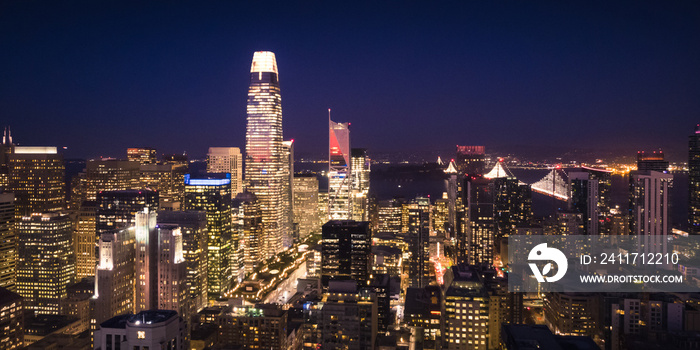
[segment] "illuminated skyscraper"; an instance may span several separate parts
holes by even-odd
[[[207,173],[231,173],[231,190],[232,198],[243,191],[243,160],[240,148],[236,147],[210,147],[207,156]]]
[[[201,210],[206,212],[208,240],[208,285],[210,297],[217,297],[222,293],[227,291],[230,286],[232,278],[237,271],[232,271],[231,261],[237,262],[239,259],[232,254],[237,251],[239,241],[232,238],[232,226],[230,184],[230,173],[215,176],[211,173],[209,178],[191,178],[189,174],[185,176],[185,210]]]
[[[75,267],[73,249],[71,242],[72,227],[69,215],[61,212],[45,212],[23,217],[17,224],[18,252],[16,290],[25,300],[25,308],[41,314],[58,314],[60,310],[60,300],[67,297],[67,287],[75,280]]]
[[[159,207],[164,210],[178,210],[182,203],[184,195],[184,176],[188,171],[188,166],[183,164],[167,163],[149,163],[140,165],[140,189],[150,189],[158,192],[159,196]]]
[[[630,174],[630,185],[629,222],[630,234],[640,236],[640,241],[646,244],[645,252],[666,253],[666,237],[670,233],[671,227],[669,212],[669,196],[673,175],[656,171],[635,171]],[[651,246],[655,246],[654,250],[649,250]]]
[[[186,282],[189,293],[190,304],[192,312],[195,313],[205,307],[208,303],[207,290],[207,277],[208,273],[207,262],[207,220],[205,211],[160,211],[158,214],[158,222],[159,226],[175,225],[178,226],[182,235],[182,248],[186,266]]]
[[[141,163],[141,164],[154,163],[157,161],[157,152],[155,148],[151,148],[145,147],[147,148],[127,148],[127,159],[130,161],[135,161]]]
[[[52,211],[65,209],[65,181],[64,177],[65,169],[62,155],[58,154],[56,147],[25,147],[15,146],[13,153],[9,155],[9,191],[14,192],[15,198],[15,216],[18,220],[23,216],[38,212]]]
[[[113,191],[139,189],[140,185],[140,163],[136,162],[111,159],[96,160],[88,161],[86,165],[85,185],[86,187],[86,198],[83,200],[95,200],[99,191]]]
[[[648,153],[643,151],[639,151],[637,155],[637,171],[652,171],[663,172],[667,171],[669,166],[669,162],[665,160],[663,151],[653,151],[652,153]]]
[[[490,265],[493,263],[493,255],[495,243],[495,216],[494,193],[494,183],[487,179],[480,177],[468,177],[465,182],[464,187],[465,189],[464,194],[466,206],[465,230],[458,239],[458,262],[467,262],[471,265],[485,264]]]
[[[394,199],[392,200],[379,201],[378,206],[378,226],[376,232],[385,233],[391,233],[395,235],[399,234],[402,230],[402,220],[403,202],[400,200]]]
[[[261,254],[260,248],[263,242],[260,241],[262,232],[262,220],[261,216],[260,205],[256,197],[251,193],[247,191],[239,194],[234,200],[232,207],[234,219],[235,230],[241,238],[241,243],[238,248],[243,252],[238,256],[243,258],[242,264],[246,273],[252,273],[257,266],[263,261]]]
[[[157,192],[146,190],[124,190],[120,191],[105,191],[97,194],[97,204],[96,229],[98,235],[107,232],[112,232],[116,230],[127,228],[134,225],[136,213],[146,208],[153,212],[158,210],[159,197]]]
[[[430,234],[432,230],[432,211],[430,199],[425,197],[419,197],[403,205],[404,225],[404,239],[408,245],[408,249],[411,255],[408,261],[409,286],[423,288],[430,284],[430,277],[432,269],[429,252],[430,244]]]
[[[319,202],[318,197],[319,183],[315,174],[295,174],[293,182],[294,192],[293,191],[294,199],[294,222],[298,229],[300,238],[303,239],[312,233],[318,233],[320,228],[319,221]]]
[[[353,148],[351,151],[352,187],[352,219],[358,221],[369,221],[368,199],[370,180],[370,159],[367,153],[367,150],[363,148]]]
[[[485,146],[464,146],[456,145],[456,157],[455,162],[459,173],[462,174],[477,175],[484,174],[485,160]]]
[[[263,256],[267,258],[271,257],[283,250],[284,236],[289,233],[284,231],[288,218],[284,217],[285,209],[283,203],[285,196],[283,192],[283,183],[286,175],[285,170],[283,144],[281,95],[276,61],[274,53],[265,51],[254,52],[251,70],[247,106],[246,148],[245,163],[245,188],[258,198],[261,209],[263,224]]]
[[[9,183],[9,156],[13,153],[14,147],[12,140],[11,132],[8,127],[5,127],[3,134],[2,143],[0,143],[0,190],[7,190]]]
[[[294,166],[294,140],[283,141],[283,169],[285,175],[283,179],[282,188],[283,199],[282,201],[284,221],[285,225],[283,231],[284,232],[283,243],[284,247],[288,247],[292,245],[294,239],[298,239],[298,231],[294,230],[293,192]]]
[[[352,206],[351,195],[352,183],[350,139],[349,130],[350,123],[337,123],[330,120],[330,109],[329,111],[329,160],[328,183],[329,207],[329,220],[349,220],[352,216]]]
[[[101,234],[99,242],[99,257],[95,280],[95,292],[92,307],[91,328],[93,329],[102,322],[115,316],[134,312],[135,264],[135,229],[132,227],[127,229],[115,230]]]
[[[599,235],[599,209],[598,205],[599,199],[599,183],[597,179],[591,179],[587,172],[569,172],[570,186],[569,205],[569,209],[577,211],[582,214],[584,225],[584,234],[589,235]]]
[[[0,287],[8,289],[10,291],[15,291],[15,281],[17,253],[17,238],[15,232],[14,221],[14,195],[11,193],[4,193],[0,192]]]
[[[695,127],[695,132],[689,136],[689,158],[688,162],[689,172],[689,216],[690,234],[700,234],[700,123]]]
[[[158,231],[156,227],[157,215],[155,211],[150,211],[146,208],[142,211],[135,214],[135,238],[136,242],[135,249],[136,258],[135,263],[135,275],[136,279],[135,284],[135,310],[138,312],[151,309],[156,309],[158,301],[158,268],[159,238]]]
[[[330,280],[339,279],[351,279],[357,282],[357,286],[367,286],[369,281],[371,262],[371,232],[368,222],[358,222],[350,220],[342,221],[328,221],[322,228],[322,257],[321,278],[324,288],[328,286]]]
[[[98,240],[97,236],[96,223],[97,204],[93,201],[84,201],[78,210],[76,222],[74,223],[75,229],[73,243],[75,247],[77,280],[87,277],[94,276],[96,263],[95,254],[95,248]]]

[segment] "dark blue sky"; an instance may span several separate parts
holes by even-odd
[[[128,146],[153,146],[164,152],[186,151],[196,157],[204,154],[208,146],[244,146],[246,93],[253,50],[271,50],[277,55],[282,91],[285,137],[296,139],[298,152],[324,152],[327,145],[327,108],[332,108],[335,121],[351,121],[352,145],[378,151],[450,149],[456,144],[479,144],[516,153],[526,147],[609,149],[621,153],[663,147],[672,158],[685,159],[687,136],[700,118],[700,6],[697,1],[617,2],[562,1],[392,2],[359,5],[350,1],[302,1],[291,5],[254,1],[248,6],[225,2],[73,2],[1,1],[0,6],[0,125],[12,125],[15,140],[24,144],[68,146],[67,157],[108,155],[122,156]]]

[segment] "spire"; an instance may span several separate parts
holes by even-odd
[[[437,164],[440,165],[444,165],[444,164],[440,156],[438,156],[437,160]]]
[[[450,174],[457,174],[458,172],[455,164],[454,159],[452,159],[449,164],[446,170],[444,170],[445,173]]]

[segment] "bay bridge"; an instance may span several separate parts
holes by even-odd
[[[530,183],[531,189],[535,192],[549,196],[564,201],[568,201],[569,197],[569,180],[565,171],[559,166],[551,167],[552,170],[540,180],[531,184]],[[488,179],[506,177],[515,177],[500,158],[490,172],[483,176]]]

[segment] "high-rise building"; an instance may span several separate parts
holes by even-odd
[[[140,188],[153,190],[158,192],[159,196],[159,208],[164,209],[178,210],[183,200],[184,194],[184,176],[188,170],[188,165],[168,163],[149,163],[140,165]]]
[[[146,208],[135,214],[135,275],[136,279],[135,284],[135,308],[136,312],[153,309],[157,309],[159,284],[158,273],[158,258],[159,252],[162,254],[159,244],[159,233],[156,227],[157,217],[157,213]]]
[[[599,225],[598,229],[600,234],[611,234],[613,224],[612,219],[611,195],[612,179],[612,172],[608,170],[600,168],[582,167],[579,169],[588,173],[590,180],[598,180],[598,217]]]
[[[282,184],[283,191],[282,189],[283,198],[282,202],[285,227],[283,228],[283,232],[285,232],[283,239],[283,245],[286,249],[291,246],[294,240],[298,240],[299,236],[298,232],[294,227],[294,211],[293,207],[294,201],[293,189],[294,175],[294,140],[289,141],[283,141],[283,171],[285,175]]]
[[[280,89],[277,66],[275,56],[272,52],[261,51],[254,53],[251,69],[247,106],[246,150],[245,159],[245,188],[256,196],[260,202],[263,224],[263,241],[262,250],[264,258],[269,258],[282,251],[284,236],[289,233],[284,231],[288,218],[284,217],[284,208],[283,201],[285,197],[283,191],[285,161],[283,151],[282,113]]]
[[[76,275],[77,279],[81,279],[87,277],[95,276],[96,256],[95,252],[98,239],[96,225],[97,210],[98,208],[96,201],[84,201],[77,211],[77,217],[74,223],[75,227],[73,241],[75,254],[76,268]]]
[[[232,206],[234,213],[234,224],[238,227],[233,231],[238,233],[241,238],[241,243],[238,248],[243,250],[239,256],[243,258],[242,265],[243,263],[245,273],[252,273],[256,267],[260,265],[264,260],[261,254],[261,237],[263,229],[262,224],[262,216],[259,203],[256,197],[251,193],[247,191],[239,194],[235,199]]]
[[[208,250],[207,241],[207,219],[205,211],[160,211],[158,214],[158,225],[164,227],[175,225],[179,227],[182,237],[182,249],[186,267],[186,287],[189,291],[189,297],[191,309],[190,313],[193,314],[207,306],[208,301],[207,274],[208,276],[207,259],[207,254]]]
[[[458,264],[451,268],[446,277],[444,300],[445,319],[443,342],[443,349],[455,350],[460,349],[473,349],[484,350],[488,349],[489,335],[490,306],[488,293],[481,277],[477,270],[472,265]]]
[[[460,174],[467,174],[471,176],[484,174],[485,162],[485,146],[464,146],[456,145],[456,155],[455,162],[457,170]]]
[[[434,285],[420,288],[418,287],[410,287],[406,289],[404,316],[404,323],[410,327],[414,327],[417,331],[418,337],[422,333],[422,341],[424,349],[440,349],[439,345],[442,340],[442,316],[443,312],[442,307],[442,289],[438,286]]]
[[[695,128],[695,132],[689,136],[689,158],[688,162],[689,174],[689,224],[690,228],[689,230],[691,234],[700,234],[700,123]]]
[[[144,147],[146,148],[127,148],[127,160],[132,161],[138,162],[142,164],[152,163],[156,163],[157,159],[157,152],[155,148],[150,148]]]
[[[234,272],[231,267],[231,260],[238,261],[237,257],[231,255],[237,251],[239,242],[232,239],[232,230],[230,173],[216,175],[212,174],[207,178],[191,178],[189,174],[185,176],[185,210],[201,210],[206,212],[208,241],[208,289],[209,296],[215,298],[227,291],[230,286]]]
[[[75,266],[72,242],[72,227],[70,218],[68,214],[59,212],[45,212],[23,217],[17,223],[17,250],[18,254],[16,287],[17,291],[25,300],[25,308],[40,314],[58,314],[60,310],[60,300],[66,298],[68,285],[72,284],[75,278]]]
[[[324,294],[322,301],[323,305],[318,326],[321,332],[321,349],[337,349],[341,348],[350,350],[373,349],[378,331],[378,307],[376,298],[366,289],[356,287],[355,281],[349,280],[345,281],[330,281],[329,292]]]
[[[23,300],[21,296],[5,288],[0,287],[0,324],[2,331],[0,334],[0,349],[5,350],[17,350],[23,348],[24,336],[24,329]]]
[[[14,145],[12,141],[11,130],[9,130],[9,127],[5,127],[3,133],[2,143],[0,143],[0,190],[7,190],[9,185],[9,156],[13,153],[14,149]]]
[[[599,228],[600,223],[599,206],[599,183],[597,179],[591,179],[588,172],[569,172],[569,186],[570,190],[569,201],[569,209],[576,211],[582,214],[584,226],[583,234],[590,235],[597,235],[600,233]]]
[[[598,333],[599,320],[600,316],[599,312],[600,294],[592,293],[546,293],[543,304],[545,322],[554,333],[564,335],[586,335],[594,338]]]
[[[10,292],[15,291],[17,250],[17,237],[15,233],[14,206],[14,195],[11,193],[4,193],[0,192],[0,287],[8,289]]]
[[[321,277],[323,286],[328,286],[330,279],[351,279],[356,281],[358,286],[366,286],[369,281],[371,257],[371,232],[368,222],[358,222],[350,220],[331,220],[322,227],[322,258]]]
[[[408,246],[410,257],[407,262],[408,266],[409,287],[414,287],[423,288],[430,284],[430,279],[432,268],[430,260],[430,234],[432,230],[432,210],[430,199],[425,197],[419,197],[404,205],[404,210],[405,222],[403,231],[404,239]]]
[[[159,196],[157,192],[149,190],[122,190],[118,191],[103,191],[97,194],[96,230],[98,235],[106,232],[110,232],[129,227],[134,225],[136,213],[146,208],[154,212],[158,210]]]
[[[451,160],[447,167],[444,171],[448,178],[445,180],[446,184],[446,191],[448,203],[448,216],[445,228],[446,238],[453,238],[457,229],[457,205],[459,194],[458,188],[460,188],[458,181],[459,173],[456,167],[454,160]]]
[[[102,191],[114,191],[140,189],[140,162],[111,159],[89,160],[86,165],[85,182],[85,198],[82,200],[96,200],[98,193]]]
[[[243,158],[239,147],[210,147],[207,156],[207,173],[231,173],[231,186],[232,198],[243,191]]]
[[[184,259],[183,244],[183,236],[181,230],[177,225],[165,224],[160,224],[158,228],[157,277],[158,283],[156,288],[158,297],[157,308],[163,310],[175,310],[179,315],[183,317],[186,323],[190,323],[191,310],[189,290],[187,284],[187,278],[186,263]]]
[[[94,350],[129,350],[133,349],[144,350],[166,349],[175,350],[184,350],[189,349],[186,335],[187,327],[182,317],[172,310],[148,310],[133,314],[124,314],[109,319],[100,323],[100,329],[94,333]]]
[[[216,320],[216,324],[219,328],[219,336],[218,343],[230,346],[239,346],[245,349],[263,349],[282,350],[291,348],[287,338],[287,311],[280,306],[275,304],[259,304],[254,306],[237,307],[230,311],[221,313]]]
[[[318,198],[319,188],[319,182],[315,174],[295,174],[293,182],[294,192],[294,203],[293,207],[294,211],[294,223],[298,230],[300,239],[304,239],[309,235],[313,233],[318,233],[320,228],[319,221],[319,202]]]
[[[115,316],[134,312],[135,280],[135,228],[131,228],[101,233],[99,243],[99,257],[95,279],[95,289],[92,308],[91,327],[93,331],[97,325]]]
[[[497,250],[501,241],[513,234],[517,226],[529,224],[532,218],[531,191],[530,186],[522,183],[514,176],[507,166],[503,158],[499,158],[493,169],[483,177],[490,179],[493,183],[494,195],[493,193],[495,222],[495,241]]]
[[[666,252],[666,237],[670,233],[671,225],[669,213],[669,199],[670,187],[673,180],[673,175],[656,171],[635,171],[630,174],[630,186],[629,223],[630,234],[640,236],[640,242],[645,244],[645,252]],[[656,247],[651,250],[651,246]]]
[[[19,220],[23,216],[39,212],[45,212],[65,209],[65,168],[62,155],[57,153],[57,147],[27,147],[15,146],[12,154],[9,155],[9,191],[14,192],[15,198],[15,218]]]
[[[652,153],[648,153],[643,151],[639,151],[637,155],[637,171],[652,171],[663,172],[667,171],[669,166],[669,162],[664,159],[664,153],[661,151],[653,151]]]
[[[330,120],[330,110],[329,113],[329,167],[328,174],[329,216],[329,220],[349,220],[352,216],[352,205],[351,196],[352,182],[350,138],[349,123],[337,123]]]
[[[352,219],[358,221],[369,221],[368,200],[370,181],[370,159],[367,153],[367,150],[363,148],[351,148],[351,155],[352,187],[351,199],[352,197]]]
[[[402,223],[403,201],[395,199],[391,200],[380,201],[378,204],[378,223],[377,232],[386,233],[391,233],[397,236],[402,230]]]
[[[467,262],[471,265],[486,264],[492,266],[495,242],[495,225],[494,184],[487,179],[479,177],[467,177],[464,186],[465,190],[464,193],[466,206],[465,231],[458,239],[458,261],[463,262]]]

